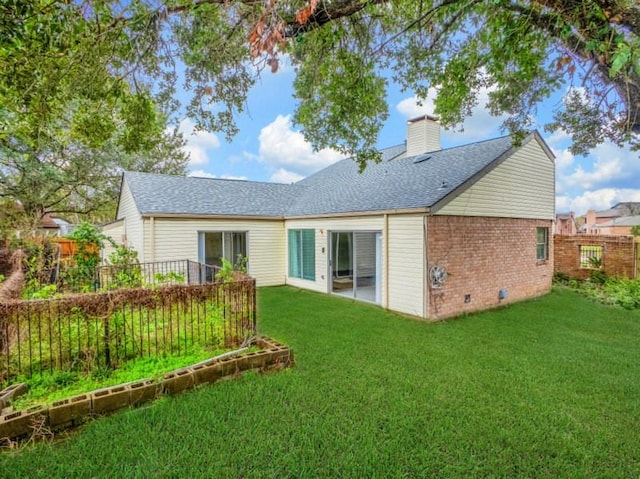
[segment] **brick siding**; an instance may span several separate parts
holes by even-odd
[[[427,280],[430,319],[440,319],[489,308],[541,295],[549,291],[552,283],[554,246],[551,221],[547,220],[449,216],[430,216],[428,222],[428,269],[435,265],[444,266],[449,274],[441,288],[432,287],[431,282]],[[548,227],[548,261],[537,261],[536,227]],[[506,299],[499,299],[499,291],[504,288],[507,293]]]
[[[633,236],[581,235],[554,235],[555,251],[554,259],[556,272],[565,274],[572,278],[581,279],[589,279],[591,269],[585,268],[580,268],[580,246],[602,246],[602,269],[607,275],[631,278],[635,277],[635,249]]]

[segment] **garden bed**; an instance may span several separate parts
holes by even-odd
[[[13,385],[0,392],[0,410],[0,439],[13,440],[28,437],[49,435],[53,433],[80,424],[90,417],[110,413],[131,406],[139,406],[165,394],[173,395],[192,388],[235,376],[249,370],[267,370],[290,366],[293,362],[293,353],[287,346],[265,337],[257,337],[251,342],[261,350],[247,353],[243,349],[206,360],[168,373],[158,380],[146,378],[93,391],[60,400],[47,405],[38,405],[22,410],[14,411],[9,405],[25,390],[19,385]]]

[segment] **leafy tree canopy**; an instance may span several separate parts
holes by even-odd
[[[187,159],[181,148],[185,142],[178,133],[167,131],[168,110],[162,108],[147,84],[136,85],[134,61],[146,61],[136,50],[135,38],[117,28],[112,11],[97,2],[90,13],[85,5],[63,2],[10,0],[0,5],[0,198],[6,206],[17,202],[21,214],[13,215],[15,220],[24,219],[32,226],[47,212],[80,214],[95,220],[112,217],[119,184],[119,173],[124,169],[184,173]]]
[[[230,139],[237,131],[233,117],[243,110],[246,95],[263,69],[277,70],[282,55],[290,55],[296,68],[295,95],[300,100],[294,117],[316,149],[329,146],[356,157],[363,167],[368,160],[376,159],[375,145],[378,133],[388,113],[385,98],[386,81],[381,72],[392,71],[399,84],[424,99],[432,86],[438,91],[434,110],[446,127],[459,124],[477,102],[480,87],[490,90],[488,106],[492,113],[508,115],[504,127],[518,134],[530,127],[532,116],[555,91],[571,86],[563,104],[557,105],[550,129],[563,128],[572,135],[574,153],[581,153],[606,140],[638,147],[640,128],[640,7],[635,0],[149,0],[110,1],[12,0],[0,7],[3,46],[0,55],[0,69],[16,80],[16,86],[1,91],[5,125],[25,106],[37,115],[62,116],[70,102],[78,109],[69,121],[71,135],[90,140],[101,139],[95,132],[118,131],[111,112],[117,111],[123,125],[147,128],[150,110],[144,108],[146,97],[167,106],[177,86],[193,93],[186,108],[199,128],[224,132]],[[178,84],[175,63],[178,59],[185,66],[183,83]],[[27,121],[22,128],[30,133],[44,123]]]

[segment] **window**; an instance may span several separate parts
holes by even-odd
[[[221,266],[223,258],[234,264],[238,261],[238,256],[247,257],[247,232],[236,232],[228,231],[226,232],[203,232],[199,233],[199,239],[200,261],[208,265]]]
[[[600,269],[602,265],[602,246],[596,245],[579,245],[580,268],[591,269]]]
[[[536,227],[537,247],[537,260],[544,261],[548,259],[548,232],[549,228],[545,227]]]
[[[315,280],[315,230],[311,229],[301,229],[297,230],[288,230],[288,237],[289,265],[289,277],[311,280]]]

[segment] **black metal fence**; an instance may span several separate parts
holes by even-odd
[[[248,278],[237,282],[194,285],[174,285],[151,288],[126,289],[43,300],[0,302],[0,386],[17,378],[60,371],[93,371],[100,368],[113,368],[130,359],[141,357],[157,357],[169,354],[186,354],[198,348],[214,349],[239,345],[246,338],[256,334],[256,313],[255,280]]]
[[[77,276],[72,274],[62,275],[62,280],[60,286],[63,291],[70,292],[103,291],[125,288],[132,288],[150,286],[163,286],[175,284],[185,284],[189,285],[211,283],[215,281],[216,275],[219,271],[219,267],[188,260],[135,263],[127,265],[109,265],[97,267],[89,281],[77,281],[73,279]],[[74,271],[72,266],[68,271]]]

